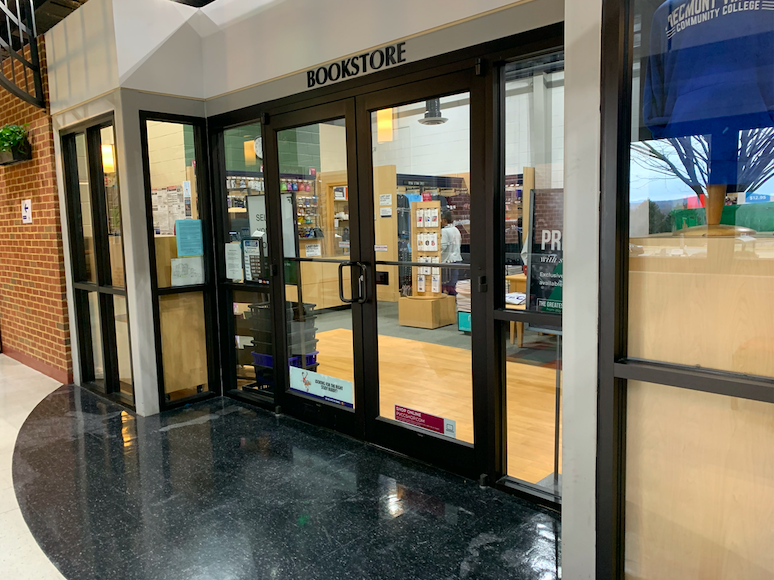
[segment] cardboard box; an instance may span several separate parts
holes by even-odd
[[[433,329],[456,323],[456,302],[454,296],[444,295],[436,298],[403,297],[399,298],[399,325],[406,326]]]

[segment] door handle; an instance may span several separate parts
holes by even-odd
[[[367,280],[368,270],[366,264],[359,262],[354,262],[349,261],[345,262],[341,262],[338,267],[338,282],[339,298],[341,302],[348,304],[355,304],[353,303],[364,304],[367,300]],[[343,271],[344,267],[353,267],[358,266],[360,271],[358,278],[358,294],[357,298],[352,298],[348,299],[344,297],[343,280]]]
[[[347,261],[345,262],[341,262],[338,267],[338,285],[339,297],[340,301],[347,304],[352,304],[358,300],[354,298],[348,299],[344,297],[343,282],[343,271],[344,267],[356,265],[358,263],[354,262]]]
[[[366,264],[359,262],[355,262],[360,269],[360,274],[358,280],[359,296],[357,300],[357,304],[364,304],[367,300],[367,290],[368,286],[367,281],[368,270]]]

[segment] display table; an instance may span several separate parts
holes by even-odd
[[[523,345],[524,323],[520,322],[510,321],[510,343],[514,345],[514,332],[516,335],[516,344],[520,349]],[[526,305],[524,304],[518,305],[506,304],[506,309],[515,310],[526,310]]]
[[[508,284],[508,292],[511,293],[518,292],[522,293],[526,293],[527,278],[526,274],[521,273],[519,274],[509,275],[505,276],[506,281]]]

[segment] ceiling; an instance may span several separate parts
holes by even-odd
[[[44,33],[50,29],[87,1],[88,0],[34,0],[37,31],[39,35]]]

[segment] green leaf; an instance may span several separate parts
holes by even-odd
[[[23,143],[27,137],[29,124],[21,125],[17,125],[7,124],[0,129],[0,151],[11,151]]]

